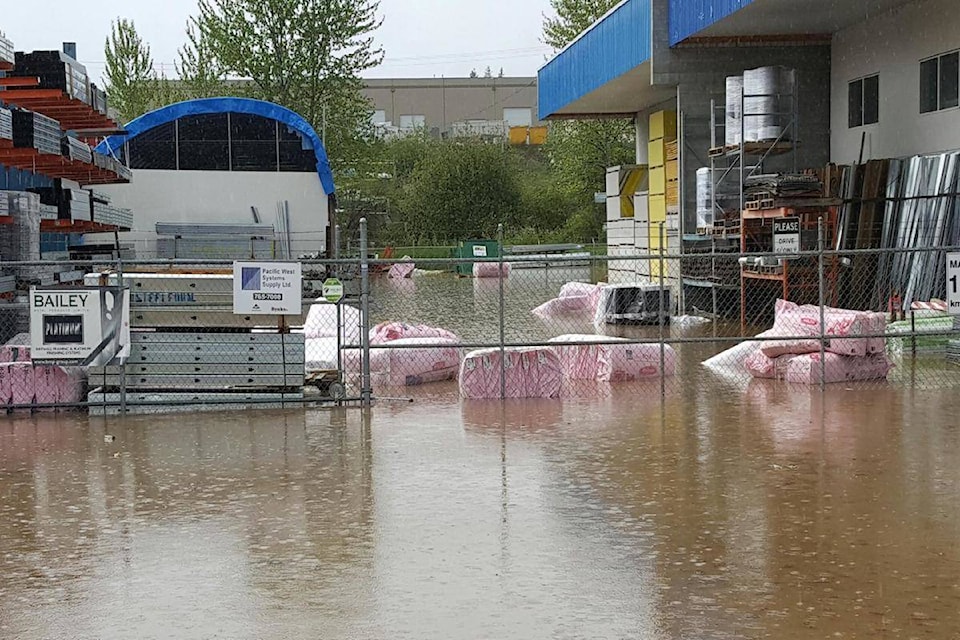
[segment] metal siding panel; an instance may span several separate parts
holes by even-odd
[[[544,119],[580,98],[598,89],[607,83],[637,67],[651,58],[651,0],[627,0],[604,19],[582,35],[578,40],[562,51],[542,68],[538,74],[539,112],[540,119]]]
[[[670,45],[672,46],[718,22],[753,2],[753,0],[669,0],[669,27]]]

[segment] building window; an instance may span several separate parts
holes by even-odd
[[[879,123],[879,74],[849,82],[848,93],[849,98],[848,121],[849,127],[852,128]]]
[[[400,129],[406,131],[410,131],[422,129],[425,129],[426,124],[424,115],[414,114],[416,115],[400,115]]]
[[[532,124],[532,110],[529,108],[506,108],[503,110],[504,116],[504,120],[508,127],[530,127]]]
[[[960,106],[960,52],[951,52],[920,62],[920,113],[928,113]]]
[[[386,110],[375,110],[372,115],[371,120],[373,125],[383,125],[387,123],[386,116]]]

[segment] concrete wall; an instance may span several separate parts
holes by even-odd
[[[472,120],[503,121],[505,108],[530,108],[533,123],[537,123],[538,115],[537,90],[536,78],[441,78],[419,79],[366,79],[363,94],[372,101],[374,110],[385,111],[385,120],[399,127],[402,115],[425,115],[427,131],[436,129],[438,133],[446,133],[454,123]]]
[[[134,242],[140,258],[155,257],[155,223],[160,222],[191,223],[253,223],[251,206],[257,207],[263,224],[275,224],[278,201],[287,200],[290,206],[292,249],[294,255],[324,251],[327,225],[329,220],[328,201],[316,173],[167,171],[149,170],[134,170],[132,183],[125,185],[97,186],[96,191],[110,195],[113,205],[132,209],[134,213],[134,229],[129,233],[121,235],[121,241]]]
[[[831,151],[832,160],[841,163],[855,162],[859,156],[861,141],[865,142],[864,159],[898,157],[960,148],[960,108],[920,115],[919,98],[920,60],[960,48],[960,13],[957,0],[922,0],[912,2],[892,11],[839,32],[833,38],[832,90],[834,97],[831,115],[832,132]],[[848,127],[848,82],[878,73],[880,77],[880,115],[878,124],[852,129]]]

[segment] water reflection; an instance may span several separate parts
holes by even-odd
[[[384,402],[367,415],[352,411],[296,411],[100,420],[68,414],[13,415],[0,427],[0,637],[354,638],[602,637],[623,638],[955,637],[960,631],[960,511],[960,432],[955,395],[882,386],[814,392],[760,380],[738,388],[704,379],[669,390],[666,403],[642,387],[616,387],[604,397],[506,403],[450,401],[452,385],[415,390],[412,402]]]

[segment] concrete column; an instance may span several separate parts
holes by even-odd
[[[646,112],[638,112],[635,117],[635,126],[636,164],[645,165],[649,163],[649,151],[648,147],[649,139],[649,118]]]

